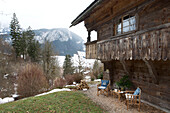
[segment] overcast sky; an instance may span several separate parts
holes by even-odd
[[[18,19],[22,28],[26,29],[29,26],[33,27],[31,28],[34,29],[38,29],[45,28],[49,29],[56,28],[70,28],[68,27],[72,24],[71,23],[84,9],[91,4],[94,0],[0,0],[0,28],[6,27],[9,26],[13,13],[15,12]],[[87,32],[83,22],[82,23],[78,25],[71,28],[69,29],[74,32],[80,36],[86,41],[87,36]]]

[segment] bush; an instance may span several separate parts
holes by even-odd
[[[57,88],[63,88],[66,84],[66,80],[62,78],[56,78],[54,81],[54,87]]]
[[[80,83],[82,79],[82,75],[81,75],[77,73],[76,74],[70,75],[66,75],[65,77],[67,84],[70,84],[68,85],[73,84],[73,82]]]
[[[21,95],[21,97],[27,97],[35,95],[40,93],[44,91],[48,88],[48,83],[42,69],[37,65],[33,64],[27,64],[27,65],[20,69],[20,71],[18,75],[18,87],[17,92],[18,90],[19,95]]]
[[[100,73],[97,78],[99,79],[103,79],[103,73]]]
[[[132,86],[132,82],[129,80],[129,76],[128,75],[124,75],[120,80],[116,82],[116,85],[120,88],[124,88],[122,89],[129,88]]]

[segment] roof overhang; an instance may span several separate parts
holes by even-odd
[[[74,26],[80,23],[86,19],[90,14],[94,8],[96,8],[99,4],[100,3],[104,0],[96,0],[90,4],[78,17],[71,22],[71,26],[70,27]]]

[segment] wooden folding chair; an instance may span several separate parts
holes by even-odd
[[[126,102],[127,106],[127,111],[129,107],[129,105],[138,105],[138,111],[140,111],[140,106],[141,102],[140,101],[141,94],[141,90],[139,87],[134,91],[125,91]]]
[[[103,94],[107,96],[109,95],[110,88],[110,84],[109,80],[102,80],[100,84],[97,85],[97,96],[99,96],[99,94]]]

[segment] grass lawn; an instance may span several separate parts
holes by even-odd
[[[87,97],[81,92],[75,91],[77,92],[72,91],[70,92],[59,92],[46,95],[38,97],[31,97],[24,100],[21,100],[9,103],[3,104],[0,105],[0,113],[11,113],[9,112],[16,113],[23,113],[21,112],[28,113],[33,113],[37,112],[39,113],[44,112],[63,113],[84,113],[90,112],[95,113],[103,113],[104,111],[99,106],[94,103]]]

